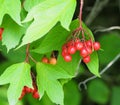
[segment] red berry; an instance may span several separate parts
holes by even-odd
[[[43,63],[48,63],[49,61],[47,57],[43,57],[42,60]]]
[[[2,34],[4,29],[2,28],[0,28],[0,40],[2,40]]]
[[[36,91],[33,93],[33,97],[36,99],[39,99],[40,95],[39,95],[38,91]]]
[[[80,55],[83,57],[85,57],[89,55],[89,53],[85,47],[83,47],[80,52]]]
[[[85,63],[89,63],[90,61],[90,56],[87,56],[83,58],[83,62]]]
[[[93,41],[89,40],[85,42],[88,47],[92,47],[92,42]]]
[[[86,49],[90,55],[91,53],[92,55],[92,48],[91,47],[87,47]]]
[[[62,50],[63,50],[67,48],[67,44],[65,44],[62,46]]]
[[[70,54],[74,54],[76,52],[76,48],[73,46],[69,46],[68,49],[68,53]]]
[[[62,56],[64,56],[68,54],[68,52],[67,48],[66,48],[62,50]]]
[[[95,51],[99,50],[100,48],[100,43],[98,42],[94,42],[93,45]]]
[[[64,58],[64,59],[66,62],[70,62],[72,59],[73,58],[69,55],[65,55]]]
[[[25,92],[28,93],[32,92],[31,91],[31,88],[30,88],[26,86],[23,88],[25,88]]]
[[[68,42],[67,45],[68,47],[73,45],[74,43],[72,40]]]
[[[76,41],[75,46],[77,50],[81,50],[83,47],[83,43],[81,42],[77,42]]]
[[[22,90],[21,96],[19,97],[19,101],[20,100],[25,96],[26,92]]]

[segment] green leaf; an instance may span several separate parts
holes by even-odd
[[[22,27],[15,23],[10,17],[6,16],[3,22],[3,25],[2,25],[4,28],[3,36],[2,43],[4,45],[7,47],[7,51],[9,51],[11,49],[16,47],[19,43],[22,36],[25,32],[25,27]]]
[[[69,26],[71,22],[73,15],[76,5],[76,0],[46,0],[37,5],[33,8],[31,10],[28,14],[26,18],[23,22],[27,22],[33,20],[32,24],[29,26],[25,35],[23,38],[21,45],[18,47],[20,47],[28,43],[30,43],[37,40],[38,39],[42,37],[52,29],[58,21],[60,21],[64,28],[69,29]],[[65,10],[66,12],[64,12]],[[68,12],[69,10],[70,12]],[[67,11],[68,13],[66,13]],[[64,15],[64,19],[63,17]]]
[[[29,11],[35,6],[39,3],[43,1],[46,1],[44,0],[25,0],[24,5],[25,10],[28,11]]]
[[[23,87],[26,86],[32,87],[32,81],[30,73],[30,65],[24,62],[25,63],[21,63],[15,64],[7,68],[4,73],[0,76],[0,85],[2,85],[10,83],[10,85],[7,93],[8,97],[9,104],[11,105],[15,105],[17,102],[19,97],[20,97]]]
[[[103,104],[107,104],[107,103],[109,99],[110,92],[108,87],[107,86],[103,81],[99,80],[95,80],[91,82],[90,83],[88,86],[88,95],[91,100],[98,103]]]
[[[37,71],[37,83],[39,92],[41,96],[41,98],[44,94],[44,92],[46,92],[48,96],[51,100],[52,102],[57,104],[64,105],[63,103],[64,95],[61,83],[57,80],[60,79],[72,78],[72,76],[71,76],[61,68],[60,67],[56,65],[52,65],[40,63],[37,63],[36,67]]]
[[[65,100],[64,98],[65,105],[81,105],[80,102],[81,104],[82,98],[81,94],[78,88],[78,84],[71,80],[71,81],[64,85],[64,86]],[[73,96],[74,96],[74,97],[73,98]]]
[[[96,51],[92,53],[91,56],[91,61],[90,62],[86,64],[91,73],[92,73],[97,76],[100,77],[99,70],[99,64],[98,55]]]
[[[21,4],[20,0],[15,0],[17,1],[13,0],[0,0],[0,25],[1,25],[4,15],[7,14],[18,24],[21,25],[20,18]]]
[[[61,24],[57,24],[45,37],[41,42],[39,46],[31,51],[33,51],[33,52],[37,53],[42,54],[53,51],[54,50],[61,50],[61,46],[64,44],[66,39],[69,34],[68,35],[69,32],[64,29],[64,28],[59,25]],[[34,47],[37,45],[33,46]]]
[[[112,92],[112,93],[111,97],[112,95],[111,100],[111,104],[109,105],[120,105],[120,97],[119,99],[120,95],[120,87],[113,87]]]
[[[62,56],[60,51],[59,53],[58,60],[57,61],[57,65],[61,67],[67,72],[71,75],[74,76],[75,76],[75,74],[77,71],[79,64],[81,60],[81,58],[79,52],[73,55],[72,57],[72,61],[70,62],[66,62]]]

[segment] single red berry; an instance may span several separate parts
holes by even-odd
[[[68,49],[68,53],[70,54],[74,54],[76,51],[76,47],[72,45],[73,46],[69,46]]]
[[[83,47],[83,43],[81,42],[77,42],[76,41],[75,46],[77,50],[81,50]]]
[[[22,90],[21,96],[19,97],[19,101],[20,100],[25,96],[26,92]]]
[[[86,49],[90,55],[91,53],[92,55],[92,48],[91,47],[87,47]]]
[[[62,50],[62,56],[64,56],[68,54],[68,52],[67,48],[66,48]]]
[[[0,28],[0,40],[2,40],[2,34],[4,29],[2,28]]]
[[[99,50],[100,48],[100,43],[98,42],[94,42],[93,45],[95,51]]]
[[[25,92],[28,93],[32,92],[31,91],[31,88],[30,88],[26,86],[23,88],[25,88]]]
[[[89,63],[90,61],[90,56],[87,56],[83,58],[83,62],[85,63]]]
[[[70,40],[67,44],[67,47],[72,46],[74,43],[75,42],[71,40],[71,42]]]
[[[73,58],[69,55],[65,55],[64,58],[64,59],[66,62],[70,62],[72,59]]]
[[[89,40],[85,42],[88,47],[92,47],[92,42],[93,41]]]
[[[34,89],[30,88],[30,92],[33,93],[34,91]]]
[[[49,61],[50,60],[46,57],[43,57],[42,60],[43,63],[48,63]]]
[[[67,48],[67,44],[65,44],[62,46],[62,50],[63,50]]]
[[[85,57],[89,55],[89,53],[85,47],[83,47],[80,52],[80,55],[83,57]]]
[[[2,28],[0,28],[0,35],[2,35],[4,29]]]
[[[39,93],[37,92],[39,91],[35,91],[33,94],[33,96],[35,99],[39,99],[40,97]]]

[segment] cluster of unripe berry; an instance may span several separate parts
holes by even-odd
[[[0,28],[0,40],[2,40],[2,34],[4,29],[2,28]]]
[[[56,65],[57,61],[58,60],[54,57],[51,57],[49,60],[47,57],[43,57],[41,61],[44,63],[55,65]]]
[[[66,62],[70,62],[72,60],[72,56],[71,55],[76,53],[76,51],[80,51],[80,55],[83,59],[84,64],[85,63],[89,63],[90,61],[90,53],[91,55],[93,51],[96,51],[100,49],[100,43],[98,42],[92,42],[92,40],[82,41],[79,39],[74,39],[76,40],[71,40],[62,46],[62,55],[64,59]]]
[[[33,98],[38,99],[40,98],[40,96],[37,89],[35,88],[33,89],[26,86],[25,85],[22,91],[21,96],[19,98],[20,101],[26,94],[31,93],[32,93]]]

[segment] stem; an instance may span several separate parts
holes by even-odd
[[[80,0],[80,9],[79,16],[80,24],[80,28],[82,28],[82,14],[83,4],[84,4],[83,0]]]
[[[28,57],[29,56],[31,60],[35,63],[37,63],[37,62],[29,53]]]
[[[27,44],[26,53],[26,60],[24,61],[29,62],[29,52],[30,44]]]

